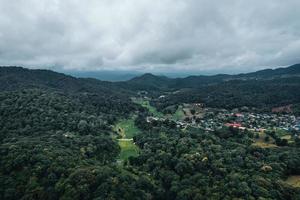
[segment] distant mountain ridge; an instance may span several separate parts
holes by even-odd
[[[203,75],[195,76],[189,76],[185,78],[170,78],[163,76],[158,76],[148,73],[138,77],[136,77],[126,82],[130,85],[134,85],[137,88],[143,89],[174,88],[194,88],[200,86],[220,83],[224,81],[239,80],[246,80],[257,79],[261,80],[268,79],[280,78],[295,77],[300,77],[300,64],[296,64],[285,68],[267,69],[249,73],[244,73],[235,75],[221,74],[214,75],[208,76]]]
[[[164,76],[160,76],[147,73],[133,78],[127,81],[116,82],[102,81],[92,78],[77,78],[67,75],[49,70],[37,69],[28,69],[20,67],[0,67],[0,90],[11,90],[15,88],[25,87],[40,87],[58,89],[66,91],[78,92],[82,91],[99,92],[99,91],[109,93],[113,91],[127,90],[162,90],[188,88],[197,88],[206,85],[211,85],[221,83],[226,81],[241,80],[265,80],[279,78],[300,77],[300,64],[296,64],[285,68],[267,69],[249,73],[244,73],[235,75],[221,74],[207,76],[203,75],[195,76],[189,76],[185,78],[171,78]]]
[[[83,92],[106,93],[116,93],[122,89],[109,82],[97,80],[92,78],[77,78],[67,75],[49,70],[39,69],[30,69],[19,67],[13,67],[0,67],[0,91],[5,91],[9,90],[35,88],[49,89],[60,90],[66,92]]]
[[[138,76],[142,75],[143,74],[138,72],[132,71],[59,71],[61,72],[79,78],[93,78],[104,81],[116,82],[121,81],[126,81]]]
[[[89,78],[77,78],[60,73],[48,70],[37,70],[27,69],[20,67],[0,67],[0,92],[27,89],[37,89],[58,91],[73,97],[83,99],[82,102],[89,102],[93,104],[98,104],[102,102],[113,102],[113,106],[122,106],[125,101],[129,106],[131,102],[130,97],[136,95],[137,91],[146,90],[149,94],[155,98],[162,94],[167,94],[166,98],[160,99],[155,106],[162,109],[168,106],[177,105],[181,103],[202,102],[211,107],[233,108],[243,106],[267,108],[289,105],[300,104],[300,63],[286,68],[270,69],[245,74],[231,75],[222,74],[210,76],[191,76],[184,78],[169,78],[165,76],[158,76],[148,73],[130,80],[121,82],[110,82]]]

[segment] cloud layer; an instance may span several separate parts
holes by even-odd
[[[300,0],[254,0],[250,1],[228,0],[219,1],[215,0],[93,0],[86,1],[77,0],[0,0],[0,65],[18,65],[51,68],[51,67],[75,70],[135,70],[155,72],[166,71],[201,71],[218,70],[222,71],[231,70],[246,71],[271,66],[279,66],[288,65],[300,62]]]

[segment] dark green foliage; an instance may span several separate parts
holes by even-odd
[[[241,80],[228,81],[223,83],[205,86],[201,85],[197,88],[193,88],[182,90],[173,94],[168,95],[166,98],[157,100],[152,102],[158,110],[162,110],[168,106],[183,103],[205,103],[206,106],[210,107],[225,108],[229,109],[242,107],[245,106],[259,108],[260,110],[271,111],[272,106],[273,107],[292,104],[296,104],[300,102],[300,78],[282,78],[284,79],[260,80],[249,80],[245,81]]]
[[[271,131],[267,131],[266,134],[270,135],[271,137],[275,139],[275,141],[276,145],[281,146],[286,146],[288,145],[288,141],[286,139],[282,139],[273,131],[269,132]]]
[[[229,75],[201,76],[191,76],[184,78],[171,79],[166,77],[156,76],[149,73],[118,85],[121,87],[133,90],[147,90],[150,96],[157,97],[163,92],[167,93],[166,98],[160,98],[151,102],[160,112],[169,112],[168,107],[184,103],[205,103],[207,107],[229,108],[227,109],[237,108],[245,106],[257,108],[262,111],[271,111],[271,108],[279,106],[294,105],[293,110],[295,114],[299,115],[300,91],[300,64],[285,68],[281,68],[273,70],[269,69],[247,74]]]
[[[108,199],[151,199],[154,185],[150,178],[140,174],[136,175],[125,170],[118,169],[115,165],[121,149],[115,139],[114,141],[112,128],[118,118],[125,118],[140,107],[132,103],[129,97],[130,92],[114,87],[111,83],[103,82],[92,79],[78,79],[49,71],[45,70],[30,70],[12,67],[12,68],[0,68],[0,199]]]
[[[300,116],[300,104],[295,104],[295,106],[294,104],[292,108],[293,112],[294,113],[296,114],[294,115]]]
[[[117,142],[112,140],[110,136],[111,132],[110,124],[115,117],[110,114],[100,113],[100,108],[96,109],[93,105],[83,104],[80,100],[72,99],[59,93],[36,90],[21,90],[23,91],[8,92],[0,93],[0,136],[1,140],[0,153],[0,174],[3,186],[1,188],[0,197],[7,199],[18,199],[22,197],[26,199],[39,199],[56,198],[58,194],[54,190],[56,183],[68,177],[72,171],[81,166],[90,166],[107,164],[113,162],[118,155],[120,150]]]
[[[274,70],[270,69],[263,70],[251,73],[232,75],[222,74],[210,76],[189,76],[185,78],[177,78],[173,79],[162,76],[156,76],[152,74],[145,74],[139,77],[133,78],[132,80],[125,82],[120,85],[121,86],[135,90],[145,90],[149,91],[168,90],[179,90],[185,88],[198,88],[203,86],[214,85],[222,83],[233,80],[242,80],[246,81],[257,80],[261,81],[262,80],[269,80],[273,79],[299,77],[300,71],[300,64],[298,64],[285,68],[279,68]]]
[[[233,128],[226,128],[213,132],[205,132],[195,128],[179,129],[174,121],[166,120],[147,123],[145,118],[150,115],[145,109],[131,102],[129,97],[133,94],[126,89],[136,90],[144,88],[139,79],[126,83],[114,83],[103,82],[92,79],[79,79],[45,70],[29,70],[11,67],[0,69],[0,199],[10,200],[21,199],[63,199],[67,200],[96,199],[189,199],[231,199],[299,199],[300,191],[283,183],[287,175],[300,175],[300,141],[297,137],[294,144],[287,144],[286,140],[276,137],[275,133],[268,133],[280,147],[265,149],[252,145],[256,135],[247,131],[242,132]],[[175,112],[179,103],[204,101],[207,105],[215,107],[233,107],[245,105],[261,108],[290,103],[299,102],[299,78],[294,77],[282,78],[275,69],[250,75],[239,75],[248,80],[234,80],[223,82],[229,75],[221,75],[213,77],[191,77],[182,82],[178,78],[174,81],[164,77],[157,78],[149,74],[142,77],[147,80],[146,89],[155,90],[151,95],[161,95],[160,90],[170,90],[167,97],[151,103],[161,110],[167,107],[166,112]],[[134,143],[140,147],[140,154],[136,157],[131,157],[122,166],[117,161],[120,150],[112,128],[119,118],[126,118],[134,113],[138,113],[134,124],[142,130],[134,138]],[[294,73],[298,70],[297,66],[288,69]],[[171,93],[180,87],[180,92]],[[251,80],[253,76],[261,80]],[[270,74],[273,78],[266,81]],[[161,84],[167,84],[161,89]]]
[[[216,132],[206,133],[197,129],[190,129],[183,132],[172,127],[167,124],[156,125],[152,124],[152,128],[147,130],[144,134],[140,134],[134,139],[141,149],[140,156],[130,159],[130,163],[135,166],[140,170],[151,174],[154,179],[159,182],[162,190],[158,195],[157,199],[268,199],[296,199],[299,194],[299,190],[290,188],[281,181],[289,174],[299,174],[300,149],[292,148],[276,149],[264,149],[257,147],[251,145],[254,135],[247,132],[240,132],[236,129],[226,129]]]
[[[140,199],[140,200],[153,198],[153,193],[154,186],[150,179],[146,175],[141,175],[138,177],[121,169],[114,167],[91,167],[87,168],[82,168],[74,171],[66,180],[62,181],[57,184],[56,188],[58,192],[62,194],[61,198],[64,199],[76,200],[93,199]]]
[[[268,136],[267,135],[264,139],[265,142],[269,142],[270,141],[270,137]]]

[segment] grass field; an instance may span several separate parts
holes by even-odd
[[[178,107],[176,111],[172,116],[172,119],[177,121],[178,120],[182,120],[184,117],[185,116],[183,110],[182,106],[181,105],[179,106]]]
[[[277,128],[276,130],[275,128],[275,132],[278,137],[283,137],[291,134],[287,131]]]
[[[276,129],[276,135],[282,139],[285,139],[289,142],[287,143],[292,143],[295,141],[293,141],[291,133],[290,133],[287,131],[280,129]]]
[[[139,131],[139,129],[135,126],[134,121],[134,117],[133,117],[129,119],[124,119],[119,121],[115,126],[115,130],[120,134],[121,138],[122,139],[118,139],[118,143],[121,149],[120,156],[119,154],[119,159],[122,161],[126,160],[131,156],[137,156],[139,151],[138,147],[133,143],[133,139],[132,139]]]
[[[139,131],[139,129],[135,126],[134,122],[134,118],[130,118],[132,119],[124,119],[119,121],[115,126],[115,130],[120,134],[122,138],[126,138],[129,139],[134,137]]]
[[[265,137],[267,136],[265,133],[261,132],[259,134],[259,138],[255,139],[255,142],[251,145],[256,146],[258,146],[262,148],[270,148],[279,147],[275,144],[273,143],[275,142],[274,139],[272,137],[268,137],[270,138],[268,142],[265,141]]]
[[[292,137],[291,135],[284,135],[286,136],[282,136],[281,139],[285,139],[289,141],[291,141]]]
[[[252,144],[254,145],[252,146],[257,146],[263,148],[272,148],[279,147],[277,145],[263,142],[256,142]]]
[[[134,102],[141,105],[142,106],[148,109],[149,112],[153,114],[154,117],[162,117],[164,116],[163,113],[157,111],[157,109],[155,107],[151,106],[149,101],[147,100],[139,99],[135,99]]]
[[[285,182],[290,185],[294,187],[296,187],[300,188],[300,175],[292,175],[294,176],[289,176],[287,180]]]
[[[137,156],[139,151],[137,146],[133,143],[133,140],[125,140],[119,139],[118,142],[121,148],[121,152],[119,156],[120,159],[122,160],[126,160],[131,156]]]

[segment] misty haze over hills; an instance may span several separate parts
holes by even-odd
[[[55,71],[71,75],[75,77],[82,78],[94,78],[105,81],[126,81],[138,76],[140,76],[147,73],[139,71],[128,71],[124,70],[114,71],[86,71],[70,70],[66,70],[54,69],[54,71]],[[183,78],[191,76],[211,76],[219,74],[236,75],[240,74],[241,75],[242,73],[238,71],[228,70],[227,71],[221,70],[223,71],[213,70],[215,71],[209,70],[211,71],[195,72],[188,71],[186,72],[174,72],[170,71],[166,72],[161,72],[151,73],[151,74],[159,76],[165,76],[171,78]],[[283,68],[286,68],[284,67],[272,67],[272,69]],[[249,73],[253,73],[253,71],[248,70],[245,74]],[[271,70],[271,68],[264,68],[270,70]],[[260,71],[265,71],[263,70],[257,70]]]
[[[87,78],[94,78],[105,81],[126,81],[138,76],[145,74],[146,73],[134,71],[65,71],[59,70],[60,72],[71,75],[76,77]],[[258,73],[252,72],[243,73],[231,71],[228,73],[220,72],[216,71],[202,72],[176,72],[154,73],[152,74],[159,76],[165,76],[171,78],[183,78],[191,76],[211,76],[223,74],[222,75],[228,74],[226,75],[231,75],[231,77],[236,77],[233,75],[237,75],[242,76],[248,74],[256,75],[265,73],[266,74],[270,73],[271,74],[277,73],[279,74],[281,73],[280,69],[284,69],[285,67],[276,67],[271,69],[269,68],[264,69],[266,70],[260,70],[256,72]]]

